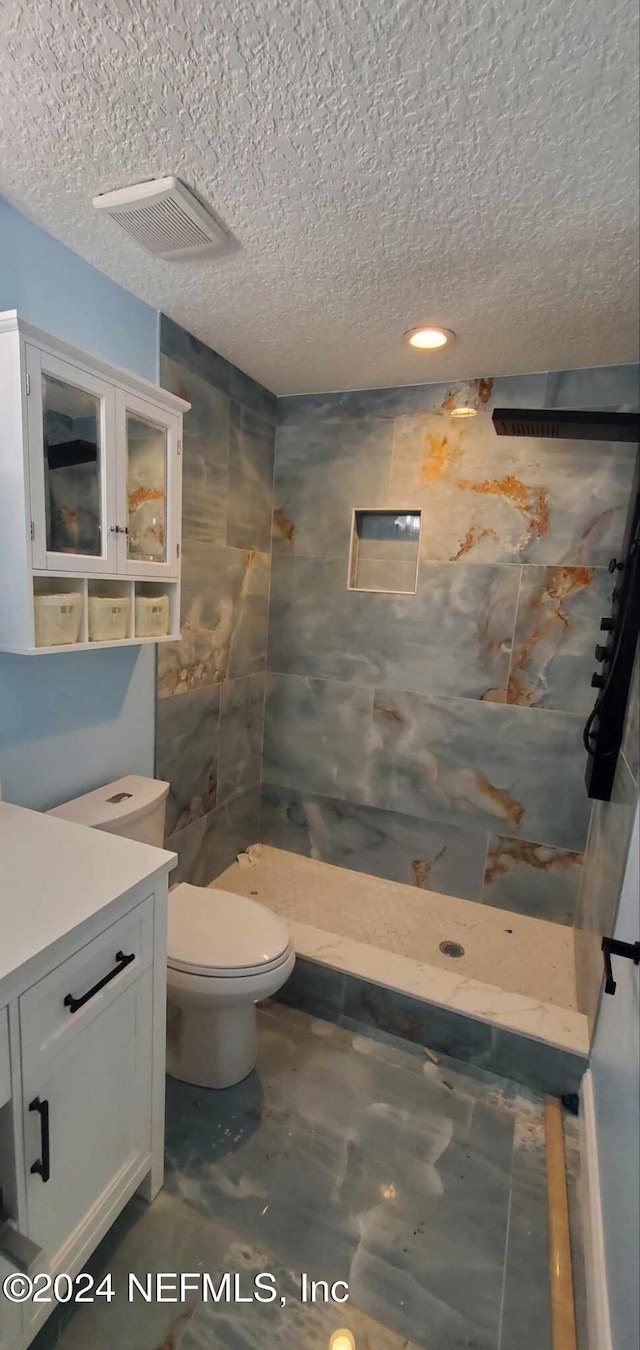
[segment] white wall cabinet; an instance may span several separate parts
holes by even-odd
[[[0,1012],[12,1031],[11,1097],[0,1109],[0,1180],[15,1227],[34,1247],[30,1275],[76,1274],[129,1198],[145,1182],[144,1195],[151,1200],[163,1182],[166,880],[153,895],[130,897],[124,914],[75,951],[69,938],[70,953]],[[27,1302],[16,1309],[0,1295],[0,1350],[25,1350],[56,1303]],[[0,1230],[0,1276],[21,1268],[4,1249]]]
[[[156,639],[136,637],[135,595],[167,594],[170,599],[170,639],[179,636],[182,415],[191,405],[148,381],[122,371],[50,337],[21,320],[14,310],[0,314],[0,579],[3,589],[0,623],[0,649],[31,654],[70,649],[68,642],[37,644],[34,597],[43,594],[81,594],[83,613],[74,648],[115,644],[91,641],[87,615],[90,595],[126,596],[130,604],[130,624],[117,643]]]

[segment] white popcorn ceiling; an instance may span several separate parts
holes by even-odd
[[[5,0],[0,10],[0,193],[123,286],[167,313],[277,393],[366,387],[635,360],[637,304],[636,0],[336,0],[9,0]],[[223,259],[172,263],[154,260],[90,205],[94,194],[173,172],[210,202],[239,244]],[[439,355],[416,354],[402,345],[403,330],[427,320],[438,321],[461,335],[453,348]]]

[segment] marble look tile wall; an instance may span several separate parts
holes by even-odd
[[[470,381],[466,389],[479,414],[459,423],[449,415],[457,391],[437,385],[280,399],[278,406],[264,764],[264,840],[378,875],[432,888],[565,924],[574,923],[590,814],[583,782],[582,722],[593,701],[590,679],[600,616],[608,610],[611,583],[605,564],[622,539],[635,453],[625,445],[496,437],[490,418],[494,406],[637,408],[638,367],[617,368]],[[370,594],[346,590],[352,508],[421,510],[420,563],[416,595]]]
[[[611,800],[607,802],[595,801],[591,822],[575,922],[576,977],[580,1009],[594,1026],[603,982],[602,936],[613,933],[640,793],[640,746],[639,721],[640,699],[640,648],[636,657],[628,704],[622,751],[618,760]]]
[[[181,641],[158,647],[156,775],[171,782],[167,816],[167,845],[179,853],[179,866],[172,879],[205,884],[232,862],[237,853],[259,837],[260,786],[267,634],[276,400],[270,393],[164,316],[161,321],[161,379],[164,386],[187,397],[193,406],[184,421]]]

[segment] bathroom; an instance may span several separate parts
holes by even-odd
[[[376,4],[361,13],[268,15],[260,6],[51,8],[51,22],[10,0],[0,46],[5,97],[0,178],[1,605],[0,638],[0,1350],[122,1346],[130,1350],[255,1346],[630,1350],[637,1344],[639,669],[632,586],[640,397],[631,115],[625,101],[633,69],[621,11],[608,25],[552,7],[534,42],[534,64],[554,107],[555,141],[548,141],[533,80],[514,90],[508,67],[489,67],[492,39],[511,52],[523,14],[505,3],[483,38],[465,13]],[[202,254],[166,257],[142,219],[160,179],[173,207],[212,236]],[[585,725],[613,666],[615,753],[593,752],[599,723]],[[118,192],[138,184],[138,224],[128,222]],[[480,130],[502,153],[479,162],[472,147]],[[6,1291],[15,1273],[31,1282],[22,1307]],[[45,636],[52,621],[76,621],[73,638]],[[542,157],[531,182],[521,182],[523,155]],[[609,53],[609,65],[588,67],[592,43]],[[572,120],[589,69],[582,125]],[[418,95],[432,83],[430,122]],[[511,116],[491,102],[494,80]]]

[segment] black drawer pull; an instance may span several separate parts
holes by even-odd
[[[117,976],[135,959],[135,953],[126,955],[121,951],[117,951],[116,956],[117,965],[101,980],[82,996],[78,999],[69,993],[64,999],[64,1006],[69,1008],[71,1014],[75,1013]]]
[[[49,1102],[35,1097],[29,1105],[28,1110],[38,1112],[40,1116],[41,1136],[41,1158],[32,1164],[30,1173],[40,1175],[43,1183],[49,1182],[50,1176],[50,1142],[49,1119]]]

